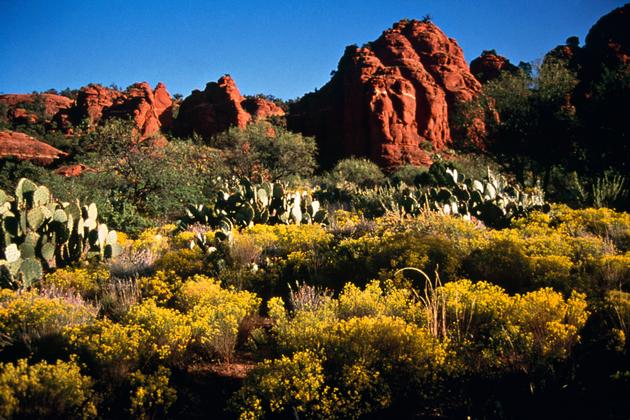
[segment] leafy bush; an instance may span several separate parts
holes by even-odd
[[[333,185],[347,183],[362,188],[371,188],[385,183],[386,179],[379,166],[367,159],[350,158],[339,161],[331,171],[324,177],[324,181]]]
[[[280,126],[271,126],[267,123],[263,122],[248,125],[245,129],[233,128],[219,134],[211,141],[212,145],[223,150],[225,161],[233,174],[239,178],[244,177],[255,179],[259,181],[268,180],[274,181],[295,179],[312,175],[317,166],[316,160],[317,148],[314,138],[291,132]]]

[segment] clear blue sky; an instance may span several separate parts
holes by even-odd
[[[182,0],[178,1],[110,0],[0,0],[0,92],[12,93],[70,87],[76,88],[92,82],[108,85],[114,82],[124,88],[135,81],[164,82],[171,93],[181,93],[185,95],[226,73],[232,74],[243,94],[267,93],[286,99],[300,96],[327,82],[346,45],[374,40],[394,22],[402,18],[421,18],[428,13],[448,36],[457,39],[469,61],[486,49],[495,49],[515,62],[535,60],[571,35],[578,35],[582,43],[588,30],[600,16],[621,5],[624,1],[602,0],[422,0],[408,1],[336,0],[312,1],[302,0],[222,1]]]

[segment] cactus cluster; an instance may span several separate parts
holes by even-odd
[[[56,201],[45,186],[39,186],[27,179],[21,178],[18,183],[13,197],[0,189],[0,277],[13,286],[29,287],[41,279],[44,270],[64,266],[86,257],[104,259],[118,255],[122,251],[117,242],[117,235],[115,231],[110,231],[105,224],[101,224],[97,222],[98,213],[95,205],[81,206],[78,200],[72,203]]]
[[[467,179],[455,169],[447,168],[446,173],[447,185],[436,187],[431,187],[426,190],[406,188],[399,202],[383,203],[384,207],[389,209],[396,208],[405,213],[416,214],[423,208],[427,208],[449,214],[461,215],[465,218],[475,217],[491,227],[500,228],[508,226],[513,218],[522,217],[528,212],[534,210],[549,211],[550,207],[545,201],[541,189],[535,189],[528,193],[523,191],[520,187],[509,184],[503,176],[495,174],[488,168],[486,180],[479,180]]]
[[[229,232],[234,225],[240,227],[248,227],[257,224],[278,224],[327,223],[327,211],[320,208],[319,202],[306,192],[287,192],[282,184],[265,182],[261,184],[254,184],[247,179],[242,179],[235,191],[230,194],[220,190],[215,201],[207,205],[188,206],[184,217],[179,220],[179,225],[184,228],[191,224],[198,223],[218,228],[224,232]]]

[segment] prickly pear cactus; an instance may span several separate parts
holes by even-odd
[[[13,197],[0,189],[0,269],[3,273],[2,278],[9,281],[13,287],[29,287],[41,280],[44,270],[67,265],[82,258],[91,257],[103,259],[117,256],[122,250],[117,241],[116,231],[109,231],[106,225],[98,223],[98,213],[95,205],[81,206],[80,202],[68,203],[55,200],[46,186],[39,186],[24,177],[18,183]]]
[[[186,213],[178,222],[179,227],[183,229],[192,224],[197,223],[212,226],[216,228],[228,224],[240,227],[252,226],[256,224],[276,224],[327,223],[327,213],[308,192],[287,192],[281,183],[271,183],[253,184],[247,179],[242,179],[233,193],[219,192],[215,201],[207,205],[190,206],[186,207]]]

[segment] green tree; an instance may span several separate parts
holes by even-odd
[[[257,123],[249,125],[246,129],[232,128],[214,137],[210,144],[221,149],[226,163],[234,175],[248,177],[256,179],[268,179],[274,181],[311,176],[316,168],[317,147],[314,138],[291,132],[281,127],[273,126],[268,123]]]

